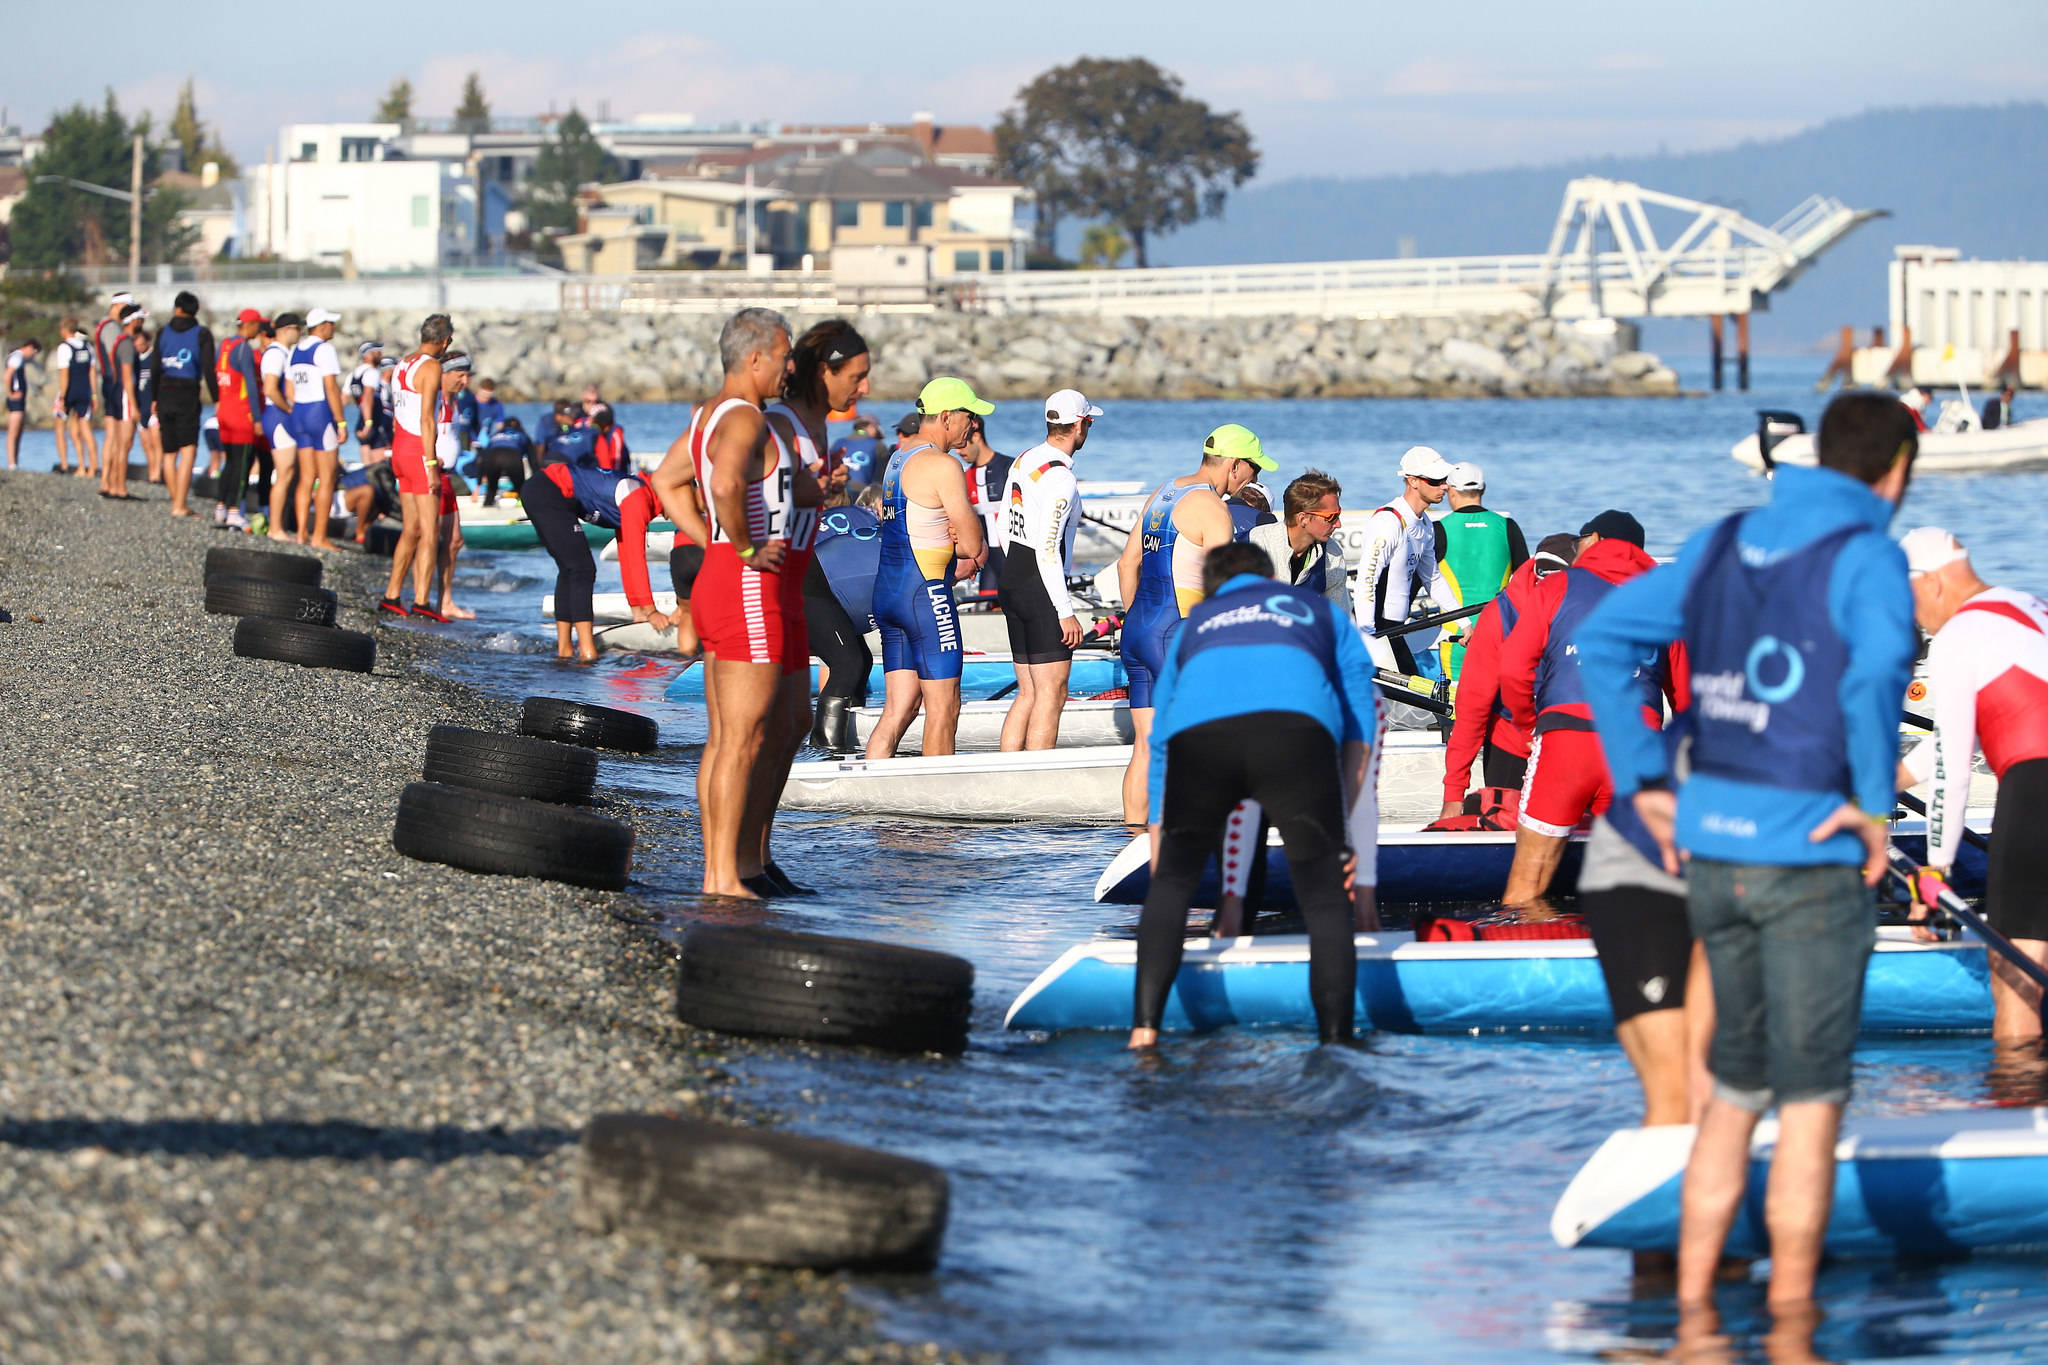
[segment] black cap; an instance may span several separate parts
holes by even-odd
[[[1578,534],[1582,537],[1596,533],[1604,539],[1614,539],[1627,542],[1639,549],[1645,548],[1645,533],[1641,524],[1634,516],[1614,508],[1603,511],[1582,526]]]
[[[922,418],[920,414],[914,411],[901,418],[896,426],[896,431],[899,436],[909,436],[917,434],[921,428]]]

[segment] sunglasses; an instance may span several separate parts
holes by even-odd
[[[1313,516],[1325,520],[1327,524],[1333,527],[1341,525],[1342,511],[1329,513],[1314,509],[1304,509],[1304,515]]]
[[[1441,487],[1447,484],[1447,478],[1429,478],[1421,476],[1410,476],[1416,478],[1421,482],[1432,487]]]

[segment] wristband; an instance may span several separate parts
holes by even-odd
[[[736,556],[743,562],[751,562],[758,550],[758,546],[750,545],[744,549],[735,549]]]

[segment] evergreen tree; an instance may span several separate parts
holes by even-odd
[[[454,121],[456,132],[472,134],[489,132],[491,112],[477,72],[471,72],[466,76],[460,102],[455,111]]]
[[[619,164],[599,143],[586,120],[574,106],[557,124],[554,138],[541,143],[523,205],[532,232],[575,232],[577,225],[576,193],[583,185],[617,178]]]
[[[103,108],[95,111],[79,103],[53,117],[26,192],[14,210],[10,232],[13,264],[28,269],[51,269],[65,266],[119,264],[128,258],[130,211],[128,203],[61,183],[40,183],[40,176],[57,176],[127,192],[131,183],[131,140],[139,132],[144,141],[141,259],[146,263],[179,259],[197,239],[198,230],[177,220],[187,198],[174,189],[151,189],[159,171],[159,155],[151,140],[147,115],[130,125],[109,90]]]
[[[225,148],[216,131],[210,137],[197,112],[193,81],[189,78],[181,88],[169,127],[170,140],[179,147],[183,169],[196,175],[207,161],[216,163],[221,180],[235,179],[240,173],[238,164]]]
[[[408,79],[400,77],[395,79],[378,105],[374,121],[382,123],[396,123],[408,126],[412,120],[413,87]]]

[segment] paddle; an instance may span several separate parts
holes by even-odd
[[[1988,946],[2001,954],[2024,976],[2042,990],[2042,998],[2039,1006],[2044,1033],[2048,1033],[2048,972],[2025,955],[2008,939],[1992,927],[1965,901],[1951,890],[1944,890],[1938,898],[1942,911],[1985,941]],[[1906,886],[1910,897],[1917,865],[1893,844],[1888,849],[1889,871]],[[1906,799],[1913,807],[1921,805],[1909,795]]]
[[[1481,603],[1475,605],[1457,608],[1429,616],[1413,619],[1401,624],[1385,628],[1377,632],[1378,638],[1390,638],[1428,629],[1448,622],[1475,616],[1484,610],[1488,603]]]

